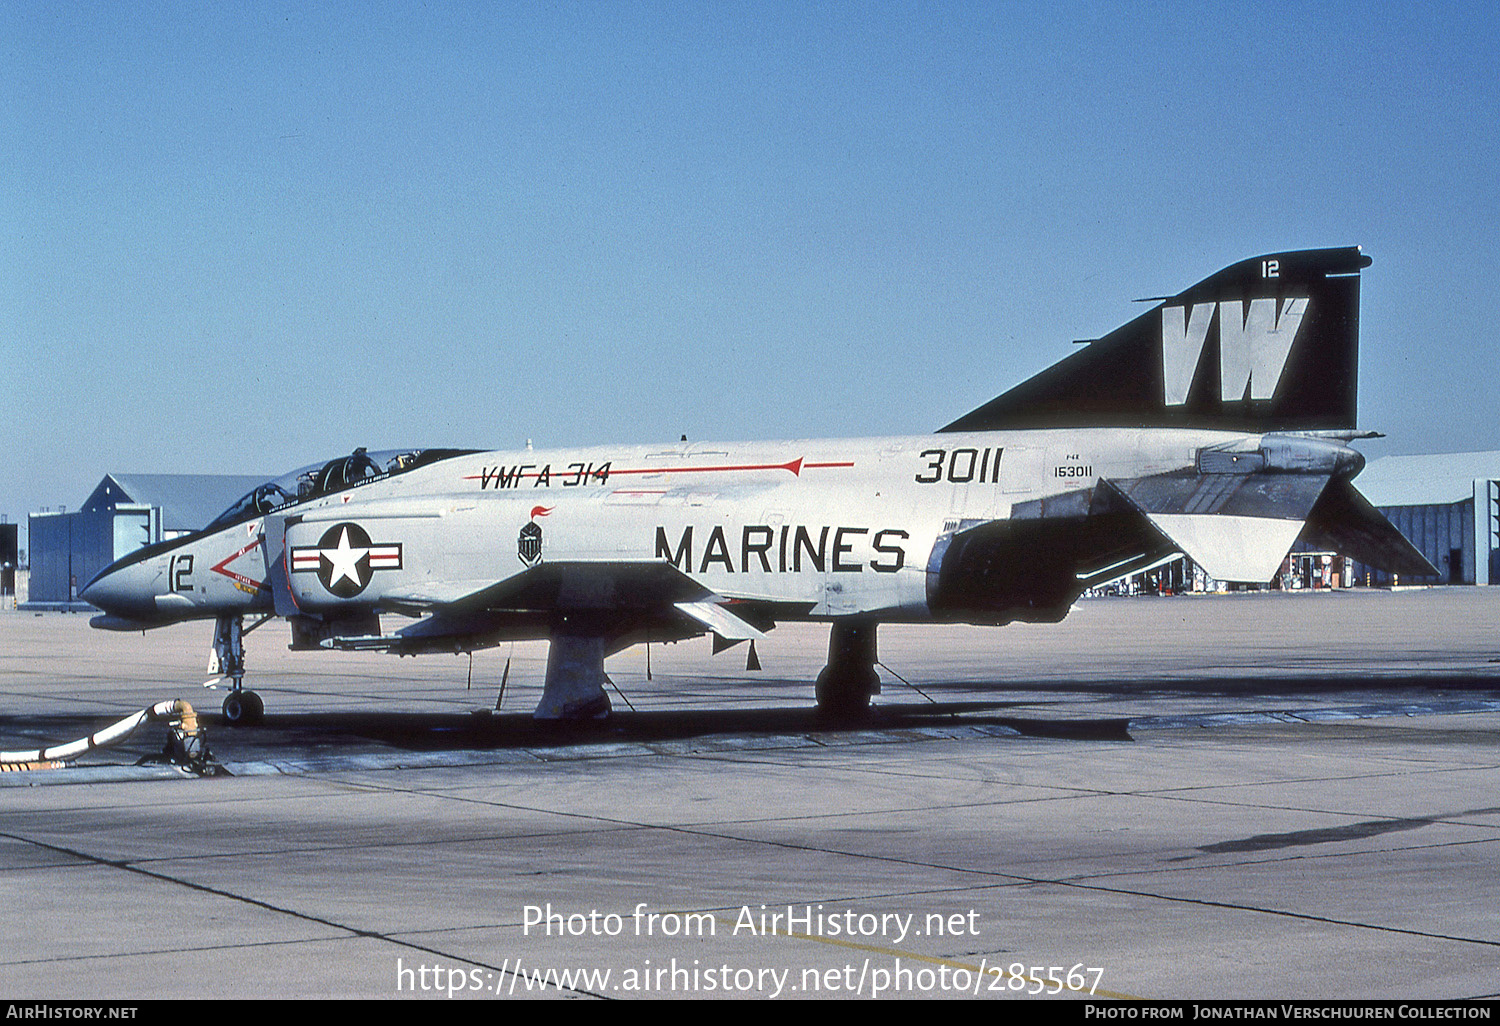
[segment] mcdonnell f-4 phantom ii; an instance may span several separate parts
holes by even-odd
[[[356,453],[294,472],[258,487],[202,530],[127,554],[96,576],[82,596],[103,610],[94,627],[132,631],[190,619],[214,619],[218,671],[231,680],[222,711],[231,723],[259,720],[264,703],[243,685],[245,617],[289,619],[294,649],[378,650],[400,655],[468,651],[526,638],[550,641],[538,719],[594,718],[609,712],[603,661],[628,646],[714,634],[716,647],[760,638],[779,621],[828,621],[828,662],[815,681],[818,706],[834,716],[858,715],[879,689],[876,634],[879,623],[935,621],[994,625],[1060,621],[1083,591],[1185,554],[1219,581],[1266,583],[1299,538],[1393,572],[1420,575],[1437,571],[1351,484],[1364,460],[1348,443],[1374,434],[1355,430],[1360,271],[1371,263],[1356,247],[1273,254],[1237,263],[1172,297],[932,435],[851,440],[613,446],[520,452],[423,449]],[[382,631],[382,613],[416,618],[390,633]]]

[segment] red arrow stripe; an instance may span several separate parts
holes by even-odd
[[[261,590],[267,587],[267,582],[258,582],[244,575],[226,569],[227,565],[239,558],[261,543],[258,537],[247,545],[212,567],[211,570],[256,590]]]
[[[621,475],[643,475],[677,473],[719,473],[776,470],[786,470],[799,477],[802,469],[848,468],[855,465],[853,461],[809,463],[801,457],[783,464],[726,465],[675,467],[657,467],[599,470],[584,475],[585,479]],[[517,475],[517,478],[540,478],[543,473],[539,470]],[[569,472],[548,471],[548,476],[567,477]],[[465,475],[462,480],[481,480],[484,475]]]

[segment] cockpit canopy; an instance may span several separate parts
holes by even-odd
[[[474,450],[441,449],[368,451],[359,447],[350,455],[300,468],[258,486],[233,504],[210,523],[204,531],[211,532],[276,510],[289,505],[345,490],[372,481],[387,478],[453,456],[465,454]]]

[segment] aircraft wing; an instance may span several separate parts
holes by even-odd
[[[669,641],[711,631],[730,642],[765,637],[761,630],[736,614],[722,599],[665,561],[561,561],[540,564],[499,582],[443,582],[384,597],[382,604],[395,611],[424,618],[388,637],[330,638],[329,647],[389,650],[397,654],[453,647],[456,640],[464,648],[506,638],[545,637],[555,622],[591,623],[595,632],[612,636],[611,650],[629,645],[638,634]]]
[[[652,608],[708,598],[712,593],[667,562],[564,561],[543,563],[508,578],[470,589],[471,581],[429,586],[407,593],[387,594],[384,602],[404,612],[471,612],[485,610],[567,610]]]

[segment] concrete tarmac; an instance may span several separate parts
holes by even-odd
[[[201,689],[212,624],[191,624],[138,635],[90,631],[86,615],[0,613],[0,749],[70,741],[151,703],[180,696],[207,713],[209,747],[228,774],[202,778],[154,761],[168,735],[159,725],[61,770],[0,774],[0,990],[13,1000],[250,997],[466,998],[797,997],[1491,998],[1500,995],[1500,917],[1493,911],[1500,842],[1500,589],[1084,600],[1061,625],[881,628],[882,693],[869,723],[834,729],[812,714],[812,681],[826,654],[826,626],[785,624],[758,646],[763,672],[744,673],[745,646],[711,657],[707,640],[650,647],[610,659],[617,715],[607,724],[560,731],[532,724],[546,646],[511,645],[465,657],[287,652],[285,625],[274,621],[247,637],[249,682],[266,700],[265,725],[235,730],[218,723],[220,693]]]

